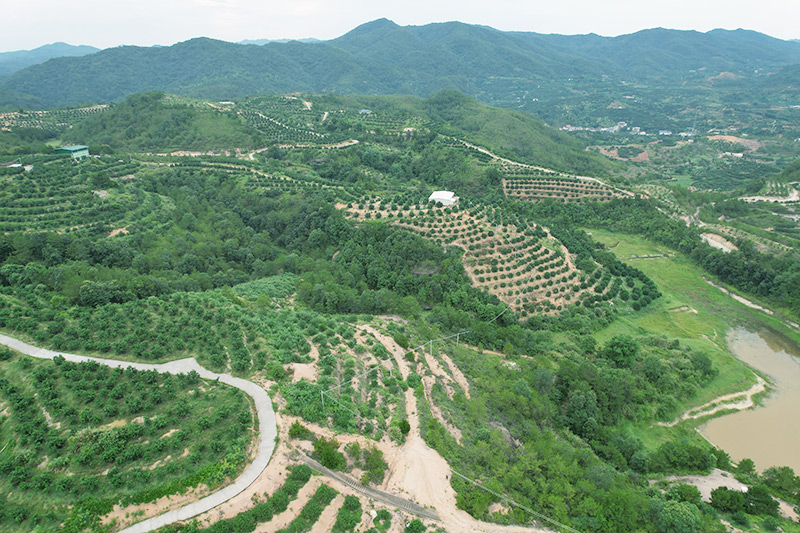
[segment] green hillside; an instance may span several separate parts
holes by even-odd
[[[184,99],[174,99],[159,93],[145,93],[128,97],[125,101],[114,106],[112,110],[97,114],[65,132],[64,137],[69,142],[88,144],[99,147],[106,146],[112,149],[131,151],[218,150],[236,147],[246,149],[256,148],[260,143],[260,133],[234,114],[224,113],[202,103],[191,104]]]
[[[53,58],[62,57],[70,57],[88,55],[100,50],[90,46],[75,46],[60,42],[42,46],[32,50],[25,50],[6,52],[0,53],[0,78],[5,77],[17,71],[29,66],[41,63]]]
[[[526,162],[568,172],[608,175],[616,165],[595,153],[585,151],[583,143],[525,113],[488,106],[452,90],[445,90],[424,99],[404,96],[352,96],[306,95],[294,96],[268,95],[237,99],[234,104],[221,106],[215,103],[154,93],[134,95],[102,112],[84,119],[62,134],[65,141],[90,145],[99,149],[124,151],[229,150],[236,148],[247,151],[276,143],[299,142],[322,145],[353,139],[369,142],[374,139],[376,130],[385,133],[410,127],[417,134],[424,133],[466,140]],[[307,110],[304,101],[313,107]]]
[[[750,206],[731,195],[652,187],[645,197],[642,183],[605,183],[605,175],[633,164],[611,161],[521,111],[493,108],[449,89],[422,99],[411,96],[272,94],[213,101],[149,92],[103,107],[7,115],[16,145],[10,148],[25,165],[0,168],[0,331],[48,349],[135,361],[171,361],[193,357],[205,368],[250,380],[269,391],[282,425],[264,480],[205,522],[170,524],[170,532],[328,529],[335,522],[358,523],[355,503],[339,497],[323,515],[337,482],[326,476],[309,477],[304,454],[350,480],[347,486],[395,484],[428,513],[437,512],[442,523],[409,521],[409,505],[382,504],[375,526],[485,530],[495,523],[538,526],[542,516],[581,531],[721,531],[721,519],[797,532],[797,524],[774,515],[772,495],[800,504],[794,472],[748,472],[695,432],[702,420],[681,418],[692,409],[704,410],[753,387],[757,375],[730,354],[723,339],[733,324],[777,328],[791,341],[800,296],[800,261],[789,245],[778,253],[741,238],[727,254],[700,237]],[[226,485],[255,449],[246,404],[214,385],[183,378],[40,362],[0,349],[0,503],[2,531],[82,530],[117,519],[117,529],[143,518],[142,507],[161,510],[164,496],[198,499],[185,489]],[[668,486],[667,475],[707,475],[715,467],[746,478],[755,488],[737,506],[703,503],[692,489]],[[106,154],[75,161],[41,145],[42,140],[86,143]],[[774,309],[773,316],[742,305],[705,279]],[[429,202],[432,190],[452,190],[460,199],[448,207]],[[371,497],[361,492],[361,510],[371,511]],[[687,211],[708,225],[686,224]],[[442,502],[440,487],[455,493]]]
[[[745,86],[758,68],[760,76],[800,61],[800,43],[777,40],[754,32],[717,30],[706,33],[656,29],[608,39],[593,35],[568,36],[507,32],[455,22],[401,27],[385,19],[367,23],[336,39],[317,43],[289,42],[250,46],[199,38],[166,47],[146,48],[128,46],[109,49],[81,58],[60,58],[19,71],[0,84],[0,106],[17,106],[26,95],[45,107],[78,105],[90,102],[120,101],[129,94],[155,90],[205,98],[228,99],[257,93],[298,91],[370,94],[402,93],[425,96],[446,88],[455,89],[489,103],[521,108],[532,100],[554,102],[565,92],[572,92],[568,81],[591,80],[608,90],[624,90],[624,81],[678,87],[685,83],[708,85],[707,79],[724,71],[743,77]]]

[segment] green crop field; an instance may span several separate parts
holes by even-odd
[[[4,360],[0,363],[0,401],[3,408],[0,418],[0,441],[4,443],[0,459],[2,498],[0,526],[4,531],[29,531],[39,528],[51,529],[62,523],[68,532],[97,527],[97,517],[109,513],[116,503],[127,508],[204,484],[212,488],[237,475],[246,460],[246,451],[253,436],[254,425],[248,398],[237,389],[200,380],[195,376],[160,375],[153,372],[113,369],[94,363],[34,360],[3,349]]]

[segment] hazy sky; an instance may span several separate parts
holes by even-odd
[[[794,0],[429,0],[256,0],[0,0],[0,51],[27,49],[58,41],[104,48],[125,44],[146,45],[168,45],[195,37],[204,36],[236,42],[245,39],[314,38],[329,39],[340,35],[360,24],[383,16],[401,25],[415,25],[455,20],[507,30],[570,34],[591,33],[612,36],[654,27],[698,30],[747,28],[785,39],[800,38],[800,2]]]

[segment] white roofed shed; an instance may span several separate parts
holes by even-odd
[[[447,191],[434,191],[430,196],[428,200],[430,202],[437,202],[444,206],[448,206],[452,205],[456,203],[458,199],[453,192]]]

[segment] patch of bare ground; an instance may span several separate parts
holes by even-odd
[[[445,390],[449,399],[453,400],[454,394],[452,385],[453,379],[448,373],[446,373],[434,356],[430,354],[429,350],[422,349],[425,361],[433,374],[439,379]]]
[[[289,503],[289,505],[285,511],[275,516],[268,522],[259,524],[254,533],[271,533],[287,527],[300,513],[303,507],[309,500],[323,482],[322,478],[318,476],[314,476],[299,490],[297,498]]]
[[[712,415],[723,410],[746,410],[756,405],[752,397],[765,391],[767,385],[765,380],[757,375],[757,382],[751,388],[744,391],[722,395],[702,405],[689,409],[681,416],[670,422],[661,422],[654,424],[659,426],[672,427],[683,421]]]
[[[331,531],[336,521],[338,512],[344,502],[344,497],[342,494],[338,494],[324,509],[316,523],[312,526],[311,533],[326,533]]]
[[[292,384],[302,379],[306,379],[308,381],[313,383],[317,381],[318,375],[318,367],[313,363],[291,363],[285,366],[292,371]]]
[[[715,248],[720,249],[727,253],[731,252],[738,249],[738,247],[728,240],[721,236],[713,233],[702,233],[701,236],[704,241],[711,246]]]
[[[40,405],[40,409],[45,419],[48,426],[57,429],[61,429],[61,422],[55,422],[49,412],[46,410],[44,406]],[[33,396],[38,397],[36,394]]]
[[[109,233],[108,237],[113,237],[119,234],[128,234],[129,232],[127,228],[127,226],[123,227],[114,229]]]
[[[167,463],[173,457],[170,455],[168,455],[162,459],[160,459],[156,461],[147,467],[145,468],[148,470],[154,470],[159,467]]]
[[[442,351],[439,354],[447,365],[455,381],[461,388],[467,398],[471,400],[470,391],[470,386],[468,381],[465,376],[458,367],[447,354]]]
[[[663,479],[666,481],[676,484],[687,484],[695,486],[700,492],[703,501],[710,502],[711,498],[711,492],[715,489],[721,487],[726,487],[732,490],[741,491],[746,491],[749,487],[734,478],[732,473],[714,468],[709,475],[675,476],[670,476]],[[780,513],[785,517],[797,522],[800,518],[792,505],[785,501],[778,499]],[[657,482],[654,479],[651,484]]]
[[[489,506],[488,511],[491,514],[498,514],[505,515],[510,514],[511,510],[508,506],[501,502],[495,502]]]
[[[115,521],[118,529],[122,529],[127,526],[131,525],[134,521],[138,522],[144,519],[161,514],[170,510],[176,509],[201,498],[211,493],[208,487],[204,484],[195,488],[189,489],[185,493],[176,495],[165,496],[149,503],[122,507],[116,504],[111,512],[101,517],[101,524],[107,525]]]
[[[688,306],[680,306],[682,307],[672,308],[674,309],[669,309],[670,312],[679,313],[685,312],[697,314],[698,312],[697,310],[692,307]]]
[[[763,145],[758,140],[739,137],[728,135],[713,135],[708,137],[708,140],[717,141],[739,144],[745,147],[750,152],[755,152]]]
[[[172,429],[165,433],[160,437],[161,439],[170,437],[179,431],[179,429],[175,428],[176,429]]]
[[[623,157],[619,155],[619,149],[615,147],[608,147],[596,146],[597,150],[603,155],[610,158],[623,161],[645,162],[650,160],[649,155],[646,149],[643,149],[640,153],[633,157],[629,158]]]

